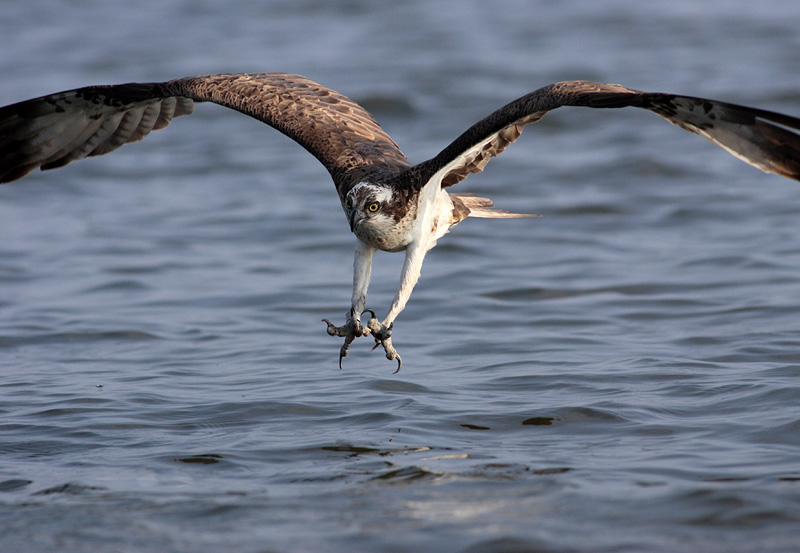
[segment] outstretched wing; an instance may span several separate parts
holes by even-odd
[[[153,130],[164,128],[176,117],[192,113],[194,105],[191,99],[165,94],[159,84],[131,84],[88,87],[37,98],[0,108],[0,184],[21,178],[36,168],[52,169],[89,156],[100,155],[113,151],[125,143],[139,141]]]
[[[491,158],[496,156],[519,137],[525,125],[540,120],[547,112],[562,106],[580,106],[596,108],[618,108],[630,106],[647,109],[684,129],[702,136],[746,162],[764,171],[800,180],[800,119],[772,112],[700,98],[659,93],[649,93],[625,88],[619,85],[578,81],[570,81],[552,84],[532,92],[506,105],[471,127],[435,157],[410,169],[412,178],[406,180],[419,189],[429,183],[440,183],[442,187],[452,186],[466,178],[469,174],[482,171]]]
[[[375,165],[395,170],[406,169],[410,164],[394,142],[380,127],[371,115],[352,100],[309,79],[295,75],[271,73],[267,74],[220,74],[190,77],[162,83],[133,83],[118,85],[89,87],[58,93],[0,108],[0,183],[8,182],[22,177],[36,168],[52,169],[82,158],[108,153],[127,143],[142,140],[150,131],[166,127],[174,117],[192,113],[194,102],[210,101],[236,110],[265,122],[298,142],[322,162],[332,175],[338,187],[348,180],[339,178],[354,168]]]

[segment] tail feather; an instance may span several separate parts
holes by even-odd
[[[459,214],[460,221],[467,217],[492,218],[508,218],[531,217],[538,217],[541,215],[531,214],[523,214],[515,213],[495,208],[493,203],[490,199],[464,194],[457,194],[449,193],[454,205],[454,211]]]

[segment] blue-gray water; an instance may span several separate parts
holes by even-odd
[[[421,282],[395,325],[394,341],[405,362],[401,373],[364,339],[354,344],[341,372],[337,367],[338,340],[326,335],[322,317],[343,321],[350,298],[353,242],[327,173],[309,154],[270,128],[210,104],[134,146],[0,188],[0,550],[9,552],[614,551],[792,552],[800,550],[800,183],[764,174],[646,112],[567,109],[552,113],[458,191],[488,195],[499,207],[543,214],[543,219],[463,222],[427,257]],[[89,84],[160,80],[206,72],[285,71],[305,74],[366,104],[414,162],[433,155],[470,124],[504,103],[547,82],[577,78],[618,82],[635,88],[706,96],[800,115],[800,5],[794,0],[487,2],[387,2],[311,0],[211,2],[4,0],[0,22],[0,104]],[[401,255],[378,254],[368,305],[384,314],[397,284]]]

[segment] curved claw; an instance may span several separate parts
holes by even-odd
[[[350,345],[355,339],[357,336],[355,333],[345,336],[345,340],[340,350],[339,359],[339,365],[340,371],[342,368],[342,360],[347,354]]]
[[[322,319],[327,325],[326,331],[330,336],[345,337],[344,343],[340,349],[338,362],[340,370],[342,369],[342,360],[347,355],[350,345],[357,337],[372,334],[376,342],[371,351],[382,345],[384,349],[388,360],[397,360],[398,365],[393,374],[397,374],[402,366],[402,359],[391,343],[393,324],[385,327],[378,321],[373,310],[366,309],[360,314],[370,313],[371,317],[366,325],[362,324],[359,319],[352,316],[343,326],[337,327],[327,319]]]
[[[402,365],[402,360],[400,355],[394,349],[390,342],[388,343],[376,340],[375,345],[369,351],[373,351],[379,347],[379,346],[383,346],[386,351],[386,358],[389,360],[398,360],[398,366],[393,374],[397,374],[400,370]]]
[[[398,361],[398,365],[397,369],[391,374],[398,374],[402,366],[402,360],[400,356],[400,355],[395,352],[395,356],[397,361]]]
[[[321,320],[327,324],[326,332],[331,336],[340,337],[345,337],[344,343],[340,349],[338,365],[342,370],[342,360],[347,354],[350,345],[358,336],[365,336],[369,334],[369,328],[362,325],[359,319],[355,318],[352,315],[345,324],[339,327],[330,322],[327,318]],[[372,310],[366,310],[363,312],[371,312],[373,319],[375,314]]]
[[[380,346],[383,346],[386,352],[386,358],[389,360],[397,360],[398,364],[397,368],[393,374],[397,374],[400,370],[402,366],[402,361],[401,357],[394,348],[391,343],[390,337],[382,341],[376,340],[375,344],[370,351],[374,351],[376,349]]]
[[[393,346],[392,343],[393,323],[385,328],[377,319],[373,318],[368,322],[368,326],[375,341],[375,345],[372,347],[371,351],[375,350],[378,346],[383,346],[387,360],[398,360],[398,366],[394,374],[398,373],[402,366],[402,359]]]

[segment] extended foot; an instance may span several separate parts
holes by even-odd
[[[359,317],[352,314],[346,323],[342,326],[338,327],[334,325],[327,319],[322,319],[327,325],[327,333],[332,336],[345,337],[344,343],[340,350],[339,361],[339,367],[342,368],[342,360],[347,354],[350,344],[358,337],[370,335],[370,329],[362,324]],[[371,313],[373,320],[375,315],[370,309],[363,312],[367,312]]]
[[[380,346],[384,348],[387,360],[397,360],[398,366],[394,373],[395,374],[400,371],[402,364],[402,359],[391,343],[391,339],[393,324],[391,324],[387,327],[382,324],[373,315],[366,325],[375,340],[375,346],[371,349],[373,350]]]
[[[327,333],[332,336],[344,337],[345,341],[340,350],[339,361],[339,367],[342,368],[342,360],[347,354],[350,345],[357,337],[366,336],[372,334],[375,340],[375,345],[372,350],[381,345],[384,349],[388,360],[397,360],[398,364],[395,374],[401,369],[402,359],[393,346],[391,342],[392,328],[391,324],[387,327],[380,323],[371,309],[366,309],[362,313],[370,313],[371,317],[366,325],[362,324],[359,317],[352,315],[343,326],[338,327],[325,318],[321,320],[327,324]]]

